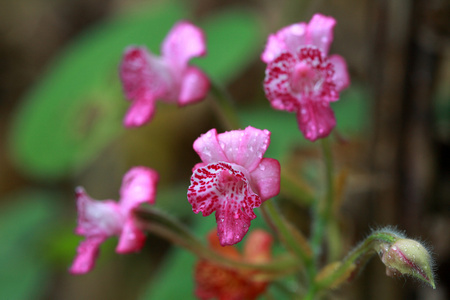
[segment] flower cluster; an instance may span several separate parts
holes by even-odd
[[[271,237],[264,232],[255,229],[249,236],[242,255],[234,247],[223,247],[239,243],[247,233],[252,220],[256,218],[254,210],[267,200],[277,195],[280,190],[280,164],[276,159],[263,157],[270,143],[271,132],[249,126],[242,130],[234,130],[218,134],[215,128],[201,135],[192,145],[202,161],[194,166],[187,194],[187,199],[194,213],[202,212],[205,217],[214,212],[218,228],[209,237],[210,247],[219,254],[248,263],[264,263],[270,259]],[[327,56],[333,37],[334,18],[316,14],[308,24],[300,23],[289,26],[270,36],[261,58],[267,65],[264,89],[273,108],[297,113],[299,127],[307,139],[313,141],[328,135],[337,123],[328,103],[338,100],[340,91],[349,85],[346,63],[342,57],[335,55]],[[174,25],[162,44],[160,56],[155,56],[144,47],[131,45],[124,52],[119,71],[124,93],[132,103],[124,119],[124,127],[137,127],[151,121],[155,112],[157,100],[184,105],[194,103],[206,97],[210,83],[208,77],[197,67],[188,65],[191,58],[206,55],[205,37],[201,29],[186,21],[181,21]],[[144,232],[140,228],[133,211],[142,203],[154,204],[158,177],[157,171],[144,167],[134,167],[124,176],[119,201],[96,201],[90,198],[82,187],[77,188],[78,224],[75,232],[86,237],[78,247],[78,252],[69,271],[74,274],[86,273],[93,268],[101,244],[110,236],[119,236],[119,242],[115,252],[124,253],[137,251],[142,248],[145,238]],[[253,280],[254,272],[241,272],[218,265],[207,260],[201,260],[196,267],[197,296],[202,299],[217,297],[221,299],[254,299],[265,290],[267,283]]]

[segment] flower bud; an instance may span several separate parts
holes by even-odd
[[[409,275],[430,284],[434,289],[435,287],[433,272],[433,264],[431,256],[426,248],[420,243],[414,240],[408,239],[400,239],[391,245],[386,244],[382,245],[379,253],[382,261],[386,266],[386,275],[393,277],[404,275]]]

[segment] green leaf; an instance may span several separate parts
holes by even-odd
[[[233,10],[223,11],[219,14],[209,16],[201,25],[205,32],[207,39],[207,43],[208,53],[206,57],[193,59],[193,62],[206,72],[212,80],[221,83],[228,82],[242,70],[259,57],[259,52],[262,45],[262,33],[260,25],[256,15],[246,10],[231,9]]]
[[[54,179],[82,169],[99,154],[101,150],[122,132],[122,120],[125,104],[120,89],[117,68],[124,48],[131,44],[144,44],[153,50],[159,49],[159,45],[174,23],[186,14],[186,9],[179,5],[166,5],[157,7],[148,5],[139,10],[110,20],[95,27],[73,42],[54,63],[43,78],[25,98],[14,120],[11,135],[11,152],[15,162],[25,172],[33,176]]]
[[[2,239],[2,245],[0,248],[0,293],[3,299],[37,299],[46,292],[45,288],[50,279],[50,270],[47,262],[42,259],[44,248],[41,243],[58,214],[59,208],[56,194],[39,191],[25,191],[16,195],[2,199],[1,203],[9,203],[6,205],[2,205],[0,212],[0,236]]]

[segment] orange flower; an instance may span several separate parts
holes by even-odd
[[[259,274],[254,271],[244,271],[225,267],[221,265],[205,260],[200,260],[195,267],[195,273],[196,287],[195,294],[200,299],[239,300],[255,299],[264,292],[268,284],[267,281],[256,280],[255,276]],[[271,257],[270,250],[272,243],[272,238],[269,234],[262,230],[257,229],[250,233],[244,246],[243,253],[241,253],[233,246],[221,247],[217,234],[217,230],[211,231],[208,236],[208,240],[211,248],[219,254],[228,258],[248,263],[263,263],[269,261]]]

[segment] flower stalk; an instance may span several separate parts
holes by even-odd
[[[187,249],[200,258],[205,259],[220,265],[230,268],[246,271],[257,271],[261,277],[273,279],[282,277],[295,272],[301,267],[300,263],[291,255],[287,254],[273,259],[266,263],[250,263],[237,260],[223,256],[213,251],[202,243],[193,233],[188,230],[184,224],[157,209],[143,206],[134,211],[138,223],[141,228],[147,232],[155,234]]]

